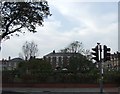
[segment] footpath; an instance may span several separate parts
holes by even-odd
[[[100,94],[100,90],[99,85],[83,84],[31,84],[25,85],[27,84],[15,85],[16,84],[12,85],[13,84],[6,85],[4,84],[2,88],[3,91],[9,91],[20,92],[24,92],[26,94]],[[104,93],[102,94],[120,94],[119,92],[119,88],[117,86],[108,84],[109,85],[104,85],[103,90]]]

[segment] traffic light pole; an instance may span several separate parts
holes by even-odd
[[[100,62],[100,94],[103,94],[103,70],[102,63],[102,59]]]
[[[102,48],[100,44],[101,43],[97,43],[97,46],[94,48],[91,49],[94,51],[92,54],[94,57],[91,58],[93,59],[97,62],[98,62],[99,65],[100,77],[99,81],[100,85],[100,94],[103,94],[103,62],[110,60],[110,50],[112,50],[105,45],[103,47],[103,55],[102,52]],[[102,57],[103,57],[103,58],[102,59]],[[120,67],[119,66],[119,68],[120,68]]]
[[[100,94],[103,94],[103,69],[102,62],[103,64],[102,55],[102,49],[100,43],[98,44],[99,50],[98,48],[99,56],[99,62],[100,74]]]

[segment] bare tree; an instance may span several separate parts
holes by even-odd
[[[76,41],[74,41],[68,45],[69,46],[65,48],[60,50],[60,52],[69,53],[83,53],[83,49],[84,51],[82,42]]]
[[[33,57],[37,56],[38,50],[37,43],[36,45],[34,41],[30,42],[26,41],[23,45],[22,48],[24,55],[25,59],[28,60],[31,58],[29,57]]]
[[[89,60],[93,59],[92,58],[92,55],[90,51],[91,50],[84,50],[83,53],[87,58]]]
[[[22,53],[17,54],[19,55],[19,58],[24,59],[24,57]]]
[[[70,48],[71,52],[80,52],[81,53],[83,49],[83,45],[82,42],[76,41],[75,41],[69,45],[69,50]]]

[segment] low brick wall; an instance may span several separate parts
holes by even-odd
[[[44,83],[46,84],[41,83],[43,84],[29,84],[15,83],[17,84],[13,83],[15,84],[2,84],[3,89],[5,87],[26,87],[39,88],[98,88],[99,86],[99,84],[75,84],[71,83],[67,84],[61,83],[55,83],[51,84],[53,83],[49,84]],[[106,88],[115,87],[119,87],[115,84],[104,84],[103,86]]]

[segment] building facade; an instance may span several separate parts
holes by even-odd
[[[111,54],[110,59],[109,61],[104,62],[103,66],[105,67],[103,68],[110,71],[111,70],[119,70],[120,66],[120,59],[119,61],[120,57],[120,56],[118,52],[117,53]]]
[[[3,58],[1,62],[2,64],[2,70],[12,70],[16,69],[19,63],[23,61],[23,59],[19,58],[15,58],[11,59],[10,56],[8,60],[4,59]]]
[[[53,69],[60,68],[64,69],[68,67],[69,63],[69,60],[71,56],[73,56],[74,53],[58,53],[60,52],[56,53],[54,50],[53,52],[48,54],[43,57],[45,61],[46,60],[48,62],[50,62],[51,66],[52,64]]]

